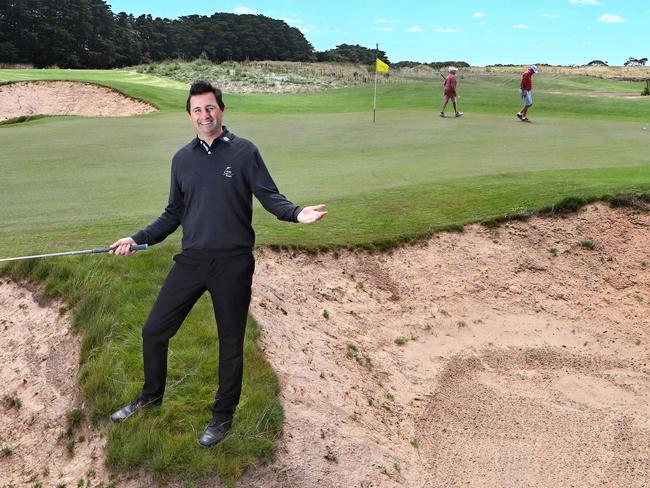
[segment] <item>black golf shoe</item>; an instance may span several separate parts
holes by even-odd
[[[199,438],[198,441],[200,445],[206,448],[210,448],[220,442],[225,438],[231,427],[232,423],[232,419],[214,418],[207,426],[202,434]]]
[[[161,401],[149,401],[136,398],[135,400],[113,413],[110,417],[110,420],[114,422],[120,422],[128,418],[134,414],[140,409],[146,406],[151,405],[159,406],[161,403]]]

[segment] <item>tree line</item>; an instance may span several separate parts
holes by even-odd
[[[0,62],[33,64],[38,67],[57,65],[62,68],[113,68],[172,59],[193,59],[203,56],[214,62],[256,60],[315,61],[317,57],[313,47],[298,29],[288,26],[285,22],[260,15],[239,15],[224,13],[216,13],[210,16],[192,15],[171,19],[141,15],[137,17],[123,12],[114,14],[105,0],[0,0]]]
[[[225,61],[268,60],[299,61],[339,61],[373,65],[376,56],[388,63],[388,59],[384,51],[377,51],[357,45],[342,44],[331,50],[317,53],[301,32],[282,21],[259,15],[240,15],[225,13],[216,13],[210,16],[192,15],[171,19],[141,15],[137,17],[123,12],[114,14],[105,0],[0,0],[0,63],[29,64],[39,67],[57,66],[63,68],[116,68],[172,59],[190,60],[204,58],[216,63]]]

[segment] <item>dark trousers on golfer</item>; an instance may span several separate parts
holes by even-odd
[[[212,410],[215,417],[230,418],[234,413],[240,398],[243,372],[243,346],[254,268],[254,258],[251,252],[234,256],[212,259],[196,259],[181,255],[174,256],[175,263],[164,283],[142,330],[145,384],[138,398],[158,403],[163,399],[166,381],[168,348],[169,340],[174,336],[195,303],[206,290],[211,294],[217,326],[219,345],[219,385]]]

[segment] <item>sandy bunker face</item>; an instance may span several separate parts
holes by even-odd
[[[32,82],[19,82],[0,85],[0,122],[22,116],[45,115],[117,116],[128,116],[154,112],[156,108],[146,103],[129,97],[109,88],[88,83],[64,81],[34,81]]]
[[[281,379],[286,422],[275,465],[249,476],[250,487],[263,480],[265,486],[413,486],[506,486],[510,487],[585,486],[646,487],[650,476],[650,275],[650,214],[595,205],[566,218],[537,218],[492,229],[472,225],[461,234],[442,233],[420,246],[401,248],[390,253],[341,252],[309,256],[296,253],[259,251],[252,311],[262,328],[261,345]]]
[[[590,486],[644,487],[650,477],[650,260],[648,242],[650,214],[595,205],[566,218],[537,218],[492,229],[472,225],[461,234],[442,233],[423,244],[378,254],[342,251],[311,256],[300,253],[259,250],[251,310],[262,328],[260,345],[279,376],[286,419],[274,463],[245,474],[238,487],[286,487],[501,486],[505,487]],[[3,278],[0,285],[1,443],[13,446],[13,454],[0,457],[0,472],[19,486],[32,480],[75,483],[92,467],[98,479],[109,479],[102,465],[102,436],[87,430],[78,431],[74,458],[66,450],[64,413],[83,404],[75,389],[78,344],[56,307],[42,307],[29,291]],[[151,486],[149,478],[116,481],[116,486]],[[19,409],[11,401],[15,396],[23,401]],[[203,485],[219,486],[213,478]]]
[[[79,339],[70,332],[70,318],[58,312],[61,304],[53,302],[42,302],[37,291],[0,277],[0,450],[0,486],[32,486],[40,483],[44,486],[56,486],[62,484],[77,486],[78,480],[92,478],[93,482],[110,479],[102,465],[105,441],[99,433],[90,431],[85,420],[69,432],[68,414],[76,409],[83,410],[84,405],[75,385],[79,370]]]

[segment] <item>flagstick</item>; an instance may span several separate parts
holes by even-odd
[[[377,72],[375,68],[374,87],[374,91],[373,110],[373,123],[375,123],[376,117],[376,107],[377,87]]]
[[[376,52],[374,64],[375,69],[374,84],[374,89],[373,110],[373,123],[375,123],[376,119],[376,109],[377,87],[377,70],[378,48],[378,42],[376,45]]]

